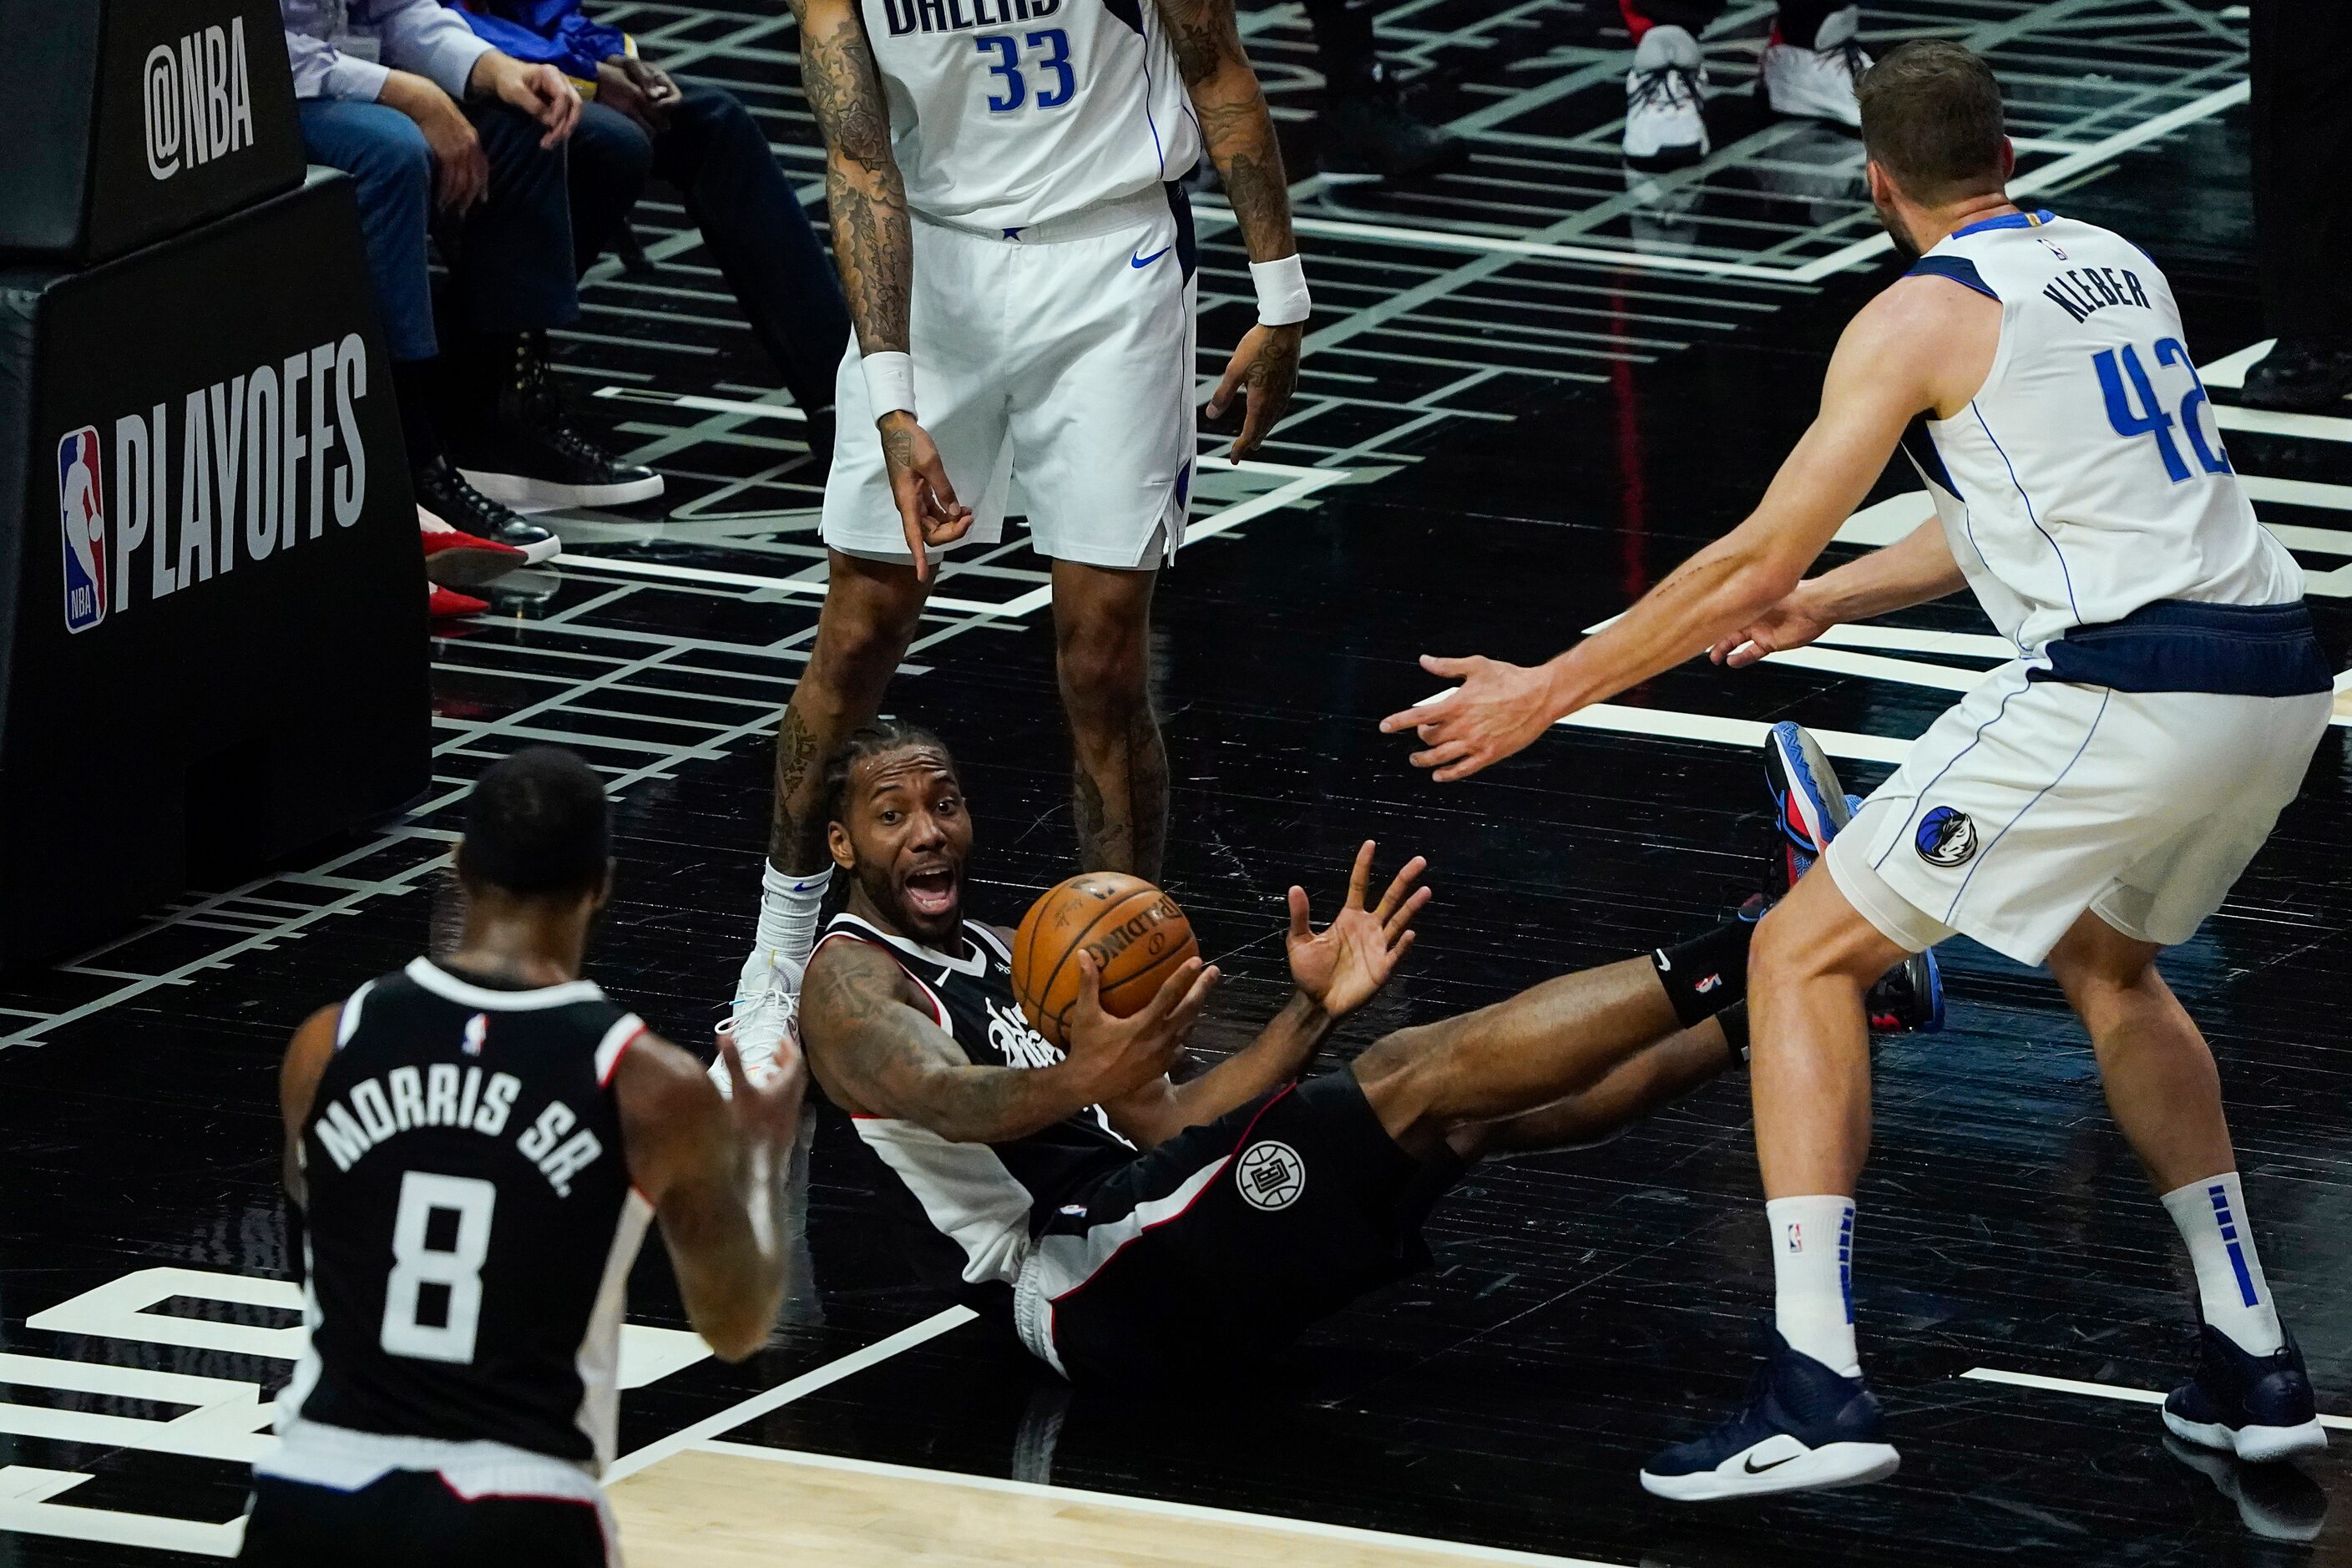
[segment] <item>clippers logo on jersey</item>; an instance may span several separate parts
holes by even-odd
[[[1268,1140],[1257,1142],[1243,1152],[1235,1163],[1235,1184],[1244,1200],[1258,1209],[1274,1212],[1292,1205],[1303,1193],[1306,1177],[1303,1160],[1288,1143]]]
[[[94,427],[85,426],[61,438],[58,452],[58,483],[64,581],[64,615],[68,632],[78,633],[94,627],[105,618],[108,606],[106,554],[107,531],[100,439]]]
[[[1977,834],[1971,817],[1951,806],[1937,806],[1927,813],[1920,821],[1915,835],[1915,848],[1921,858],[1930,864],[1946,868],[1957,867],[1968,861],[1977,851]]]
[[[1029,1068],[1048,1068],[1062,1060],[1065,1054],[1052,1046],[1042,1035],[1029,1026],[1015,1005],[1008,1005],[991,1000],[985,1005],[990,1046],[1001,1055],[1008,1066]]]

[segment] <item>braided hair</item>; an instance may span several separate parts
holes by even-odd
[[[845,821],[849,780],[856,765],[865,760],[917,748],[934,749],[953,766],[952,756],[944,742],[928,729],[898,718],[878,719],[856,729],[828,760],[824,771],[823,802],[828,821]]]

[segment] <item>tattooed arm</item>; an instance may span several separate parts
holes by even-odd
[[[1173,43],[1178,63],[1207,146],[1253,263],[1282,259],[1297,254],[1285,173],[1267,104],[1242,45],[1232,0],[1154,0]],[[1260,323],[1244,335],[1207,408],[1211,417],[1221,417],[1238,386],[1247,385],[1246,419],[1230,454],[1236,460],[1256,449],[1285,412],[1296,387],[1303,324],[1271,326]]]
[[[1062,1060],[1042,1068],[975,1066],[931,1013],[929,1001],[888,954],[871,942],[846,940],[825,942],[811,962],[801,995],[802,1040],[812,1071],[829,1097],[850,1114],[910,1121],[951,1142],[1002,1142],[1030,1135],[1104,1100],[1118,1100],[1154,1079],[1163,1079],[1217,976],[1193,961],[1173,975],[1152,1004],[1129,1019],[1112,1019],[1096,1005],[1091,961],[1080,959],[1087,981],[1072,1016],[1072,1049]]]
[[[800,31],[803,88],[827,147],[827,210],[836,261],[863,355],[908,353],[912,269],[910,221],[902,180],[891,150],[887,104],[870,44],[854,0],[791,0]],[[959,503],[932,440],[908,409],[881,414],[877,422],[893,490],[919,579],[929,575],[926,546],[950,543],[969,528],[972,513]]]

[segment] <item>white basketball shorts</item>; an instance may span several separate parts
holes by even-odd
[[[1123,570],[1153,568],[1180,543],[1188,514],[1196,446],[1193,395],[1196,288],[1190,217],[1179,218],[1181,194],[1158,188],[1004,238],[915,219],[909,331],[918,418],[933,437],[956,495],[976,513],[961,546],[999,542],[1013,484],[1017,483],[1037,551],[1050,558]],[[824,543],[845,552],[903,563],[910,559],[869,408],[854,336],[836,377],[837,440],[822,516]]]
[[[1841,892],[1888,940],[1916,952],[1958,931],[2019,962],[2037,965],[2087,908],[2126,936],[2166,946],[2184,942],[2216,910],[2297,793],[2332,710],[2331,694],[2271,698],[2182,692],[2137,693],[2028,679],[2021,661],[2000,668],[1937,721],[1830,847],[1824,858]]]

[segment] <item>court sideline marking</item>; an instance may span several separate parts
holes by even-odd
[[[2162,1405],[2168,1397],[2166,1393],[2126,1385],[2068,1379],[1977,1366],[1958,1375],[1963,1379],[2024,1388],[2140,1404]],[[2352,1417],[2322,1414],[2316,1418],[2323,1427],[2352,1431]]]

